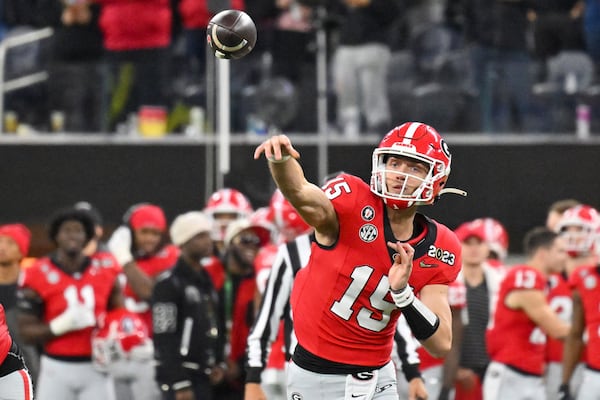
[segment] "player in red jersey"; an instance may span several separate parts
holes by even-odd
[[[546,297],[547,281],[549,274],[560,271],[564,268],[567,258],[565,241],[556,234],[543,226],[529,231],[524,240],[524,250],[527,257],[526,264],[510,268],[501,284],[493,322],[486,334],[486,344],[491,361],[484,378],[483,391],[485,400],[523,399],[532,400],[538,399],[542,400],[546,398],[542,376],[544,371],[546,335],[556,338],[565,338],[569,331],[569,325],[560,319],[551,308]]]
[[[568,280],[576,269],[583,266],[590,266],[595,264],[594,243],[600,223],[600,215],[597,210],[588,205],[581,204],[564,211],[557,223],[555,229],[561,236],[565,240],[569,257],[566,264],[565,270],[551,275],[549,280],[550,286],[548,297],[552,309],[567,323],[571,323],[573,306],[572,293]],[[562,379],[563,341],[549,338],[547,344],[547,368],[545,374],[546,378],[547,400],[556,400],[560,398],[559,392],[564,392],[568,388],[560,387]],[[574,375],[569,379],[572,392],[577,394],[583,371],[583,364],[579,363]]]
[[[123,267],[123,271],[127,282],[124,289],[125,307],[130,311],[136,313],[141,317],[150,333],[152,333],[152,315],[149,303],[155,281],[159,274],[174,266],[179,255],[179,249],[171,244],[165,244],[165,237],[167,224],[164,212],[158,205],[142,203],[133,206],[126,212],[123,218],[123,225],[117,228],[109,240],[107,246]],[[130,396],[135,400],[150,400],[160,398],[160,393],[154,379],[155,370],[150,362],[140,361],[136,369],[137,379],[116,379],[117,391],[120,398],[122,392],[131,392]]]
[[[460,245],[455,235],[446,227],[417,212],[418,205],[432,204],[443,192],[450,170],[451,157],[445,142],[433,128],[421,123],[406,123],[390,131],[373,152],[372,177],[370,186],[354,175],[342,174],[328,182],[323,189],[307,181],[297,158],[301,157],[286,135],[273,136],[257,147],[254,154],[256,160],[264,153],[274,180],[281,191],[308,224],[315,228],[315,240],[308,265],[297,273],[291,297],[295,331],[298,341],[288,372],[288,399],[326,398],[333,400],[348,398],[397,399],[395,371],[390,358],[397,319],[401,310],[415,336],[429,352],[436,356],[444,356],[451,347],[451,314],[448,302],[448,284],[454,280],[460,268]]]
[[[578,205],[565,211],[557,226],[567,243],[570,259],[567,269],[567,275],[569,287],[562,291],[563,297],[562,303],[568,305],[569,317],[572,322],[572,328],[568,337],[559,349],[563,352],[555,357],[562,362],[562,370],[557,368],[563,375],[557,377],[562,383],[559,389],[558,399],[563,400],[571,399],[572,394],[578,399],[591,399],[598,398],[598,386],[593,382],[599,378],[596,370],[600,369],[600,359],[597,355],[599,347],[598,328],[600,317],[598,310],[598,250],[600,243],[600,215],[596,209],[588,205]],[[587,341],[583,338],[587,334]]]
[[[112,379],[94,368],[91,359],[91,336],[98,316],[107,310],[122,305],[122,297],[117,277],[121,269],[110,253],[97,253],[91,256],[84,256],[83,248],[94,235],[94,222],[86,211],[69,208],[60,211],[51,219],[49,237],[56,245],[56,251],[40,259],[32,266],[23,270],[19,280],[18,304],[19,312],[18,319],[20,331],[24,341],[40,345],[43,351],[41,359],[36,398],[40,400],[70,399],[91,400],[115,399]]]
[[[11,338],[6,321],[4,309],[2,304],[0,304],[0,398],[10,400],[33,400],[33,390],[31,378],[22,355],[18,346]]]
[[[560,400],[568,400],[572,399],[568,391],[569,383],[576,366],[580,359],[585,344],[585,351],[586,366],[577,396],[577,400],[591,400],[600,398],[600,310],[598,306],[600,302],[600,267],[596,262],[596,265],[582,267],[574,272],[570,279],[573,290],[573,308],[572,329],[564,344],[562,389],[567,389],[561,392]],[[584,343],[584,334],[587,334],[587,343]]]
[[[232,188],[224,188],[216,191],[210,195],[203,210],[208,215],[213,219],[214,226],[212,236],[215,243],[217,252],[222,253],[224,250],[224,240],[227,227],[233,221],[243,218],[249,218],[253,211],[253,207],[247,197],[241,192]]]
[[[486,328],[493,319],[499,288],[506,269],[499,263],[490,266],[490,254],[494,248],[493,262],[505,256],[508,243],[506,235],[502,235],[503,230],[497,221],[487,218],[480,218],[460,225],[455,232],[462,244],[462,268],[455,282],[462,285],[465,304],[462,309],[460,318],[453,321],[462,326],[454,336],[453,348],[444,365],[444,390],[438,400],[448,399],[451,389],[455,387],[455,400],[481,400],[483,396],[481,383],[489,361],[485,340]]]

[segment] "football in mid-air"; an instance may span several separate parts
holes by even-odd
[[[216,57],[224,59],[239,59],[251,52],[255,45],[257,36],[256,26],[250,16],[244,12],[239,10],[224,10],[215,15],[209,22],[207,28],[207,40],[208,44],[213,51]]]

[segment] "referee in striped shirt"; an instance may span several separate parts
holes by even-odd
[[[311,244],[314,239],[313,234],[305,234],[279,246],[269,277],[258,313],[248,339],[246,371],[245,400],[265,400],[266,397],[260,385],[261,381],[261,374],[265,367],[271,344],[277,337],[280,321],[284,321],[285,356],[288,362],[297,343],[293,330],[290,303],[290,296],[294,279],[298,271],[307,265],[311,252]],[[395,349],[402,365],[398,366],[409,383],[409,390],[419,393],[426,390],[419,371],[419,361],[417,353],[408,343],[412,343],[413,339],[410,335],[410,330],[404,330],[398,329],[395,338],[396,344]],[[411,385],[412,380],[416,381]]]

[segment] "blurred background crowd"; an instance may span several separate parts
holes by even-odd
[[[105,0],[3,0],[0,19],[6,52],[4,71],[5,131],[15,131],[20,124],[20,131],[121,134],[139,128],[140,119],[159,119],[163,125],[158,134],[195,134],[191,126],[210,133],[214,130],[215,58],[206,55],[205,25],[216,12],[228,8],[244,9],[258,25],[258,45],[248,57],[231,62],[231,131],[262,133],[273,126],[288,132],[313,133],[318,132],[318,98],[327,103],[327,131],[350,138],[364,132],[382,134],[399,121],[422,120],[445,132],[571,133],[580,130],[583,134],[600,129],[600,100],[597,72],[600,59],[600,5],[595,0],[274,0],[133,0],[125,2]],[[52,28],[51,36],[13,47],[9,40],[45,28]],[[47,71],[47,79],[13,85],[13,81],[40,71]],[[318,80],[325,79],[326,89],[319,87]]]

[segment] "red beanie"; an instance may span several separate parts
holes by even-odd
[[[31,238],[31,234],[29,230],[26,226],[22,224],[17,223],[15,224],[8,224],[0,226],[0,236],[5,236],[9,237],[14,240],[19,248],[22,257],[26,257],[29,251],[30,242]]]
[[[141,205],[132,212],[129,222],[132,229],[137,230],[137,229],[148,228],[156,229],[160,231],[166,231],[166,218],[164,212],[160,207],[153,205]]]

